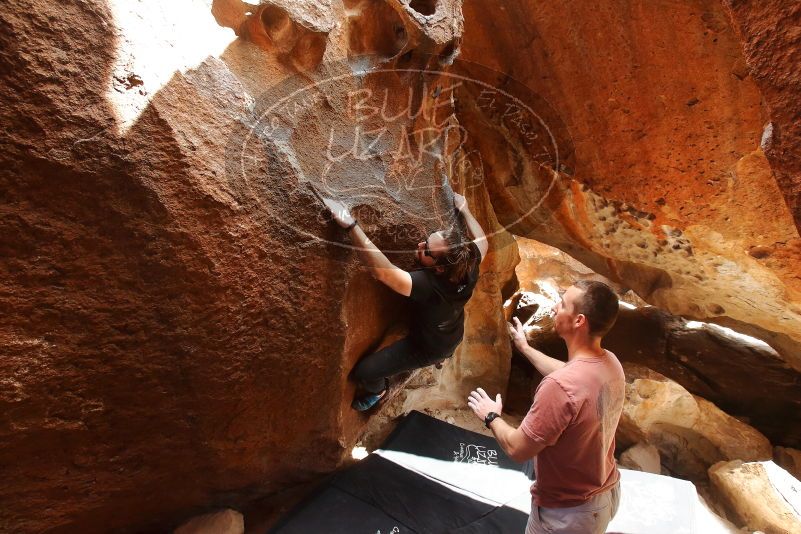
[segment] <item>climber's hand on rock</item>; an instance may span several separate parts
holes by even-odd
[[[517,317],[512,317],[513,324],[508,325],[510,335],[513,343],[518,350],[521,351],[528,347],[528,343],[523,326]]]
[[[489,397],[485,391],[480,387],[476,390],[472,391],[468,399],[468,405],[479,419],[484,420],[489,412],[494,412],[498,414],[502,414],[502,399],[500,394],[497,394],[495,400]]]
[[[329,210],[333,218],[337,223],[337,224],[343,228],[349,227],[355,220],[347,208],[342,202],[335,200],[325,198],[327,199],[323,199],[326,206]]]
[[[454,192],[454,205],[457,210],[461,213],[467,207],[467,203],[465,197],[459,194]]]

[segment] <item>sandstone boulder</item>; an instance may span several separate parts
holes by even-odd
[[[619,445],[646,440],[659,450],[662,464],[673,473],[695,480],[704,480],[709,466],[721,460],[743,459],[749,461],[771,459],[772,449],[769,441],[758,431],[721,411],[711,403],[688,392],[678,384],[650,370],[626,364],[626,400],[618,431]]]
[[[375,345],[390,325],[408,322],[403,302],[364,272],[345,235],[328,221],[306,185],[310,181],[347,200],[379,247],[396,252],[392,259],[408,269],[412,264],[411,247],[441,223],[430,215],[454,214],[436,157],[421,157],[422,143],[434,154],[453,104],[439,77],[457,50],[463,26],[460,1],[439,0],[435,14],[422,16],[406,2],[227,1],[183,0],[159,3],[100,0],[52,2],[25,0],[0,10],[1,83],[0,180],[0,305],[2,309],[0,375],[0,464],[6,466],[0,488],[0,529],[11,531],[163,530],[192,509],[241,504],[329,473],[345,461],[366,420],[349,408],[354,388],[347,375],[359,357]],[[348,99],[368,94],[391,121],[384,134],[360,134],[377,129],[376,119],[354,115]],[[392,151],[411,142],[418,158],[393,159]],[[388,67],[389,74],[353,75],[378,64]],[[380,153],[363,155],[373,141],[381,145]],[[427,68],[428,76],[408,74]],[[390,184],[375,195],[376,184]]]
[[[638,443],[627,449],[620,455],[619,464],[623,467],[630,469],[657,474],[661,474],[660,458],[658,449],[652,445],[645,443]]]
[[[218,512],[206,514],[193,518],[189,520],[174,531],[174,534],[244,534],[244,519],[241,513],[232,509],[227,509]]]
[[[671,378],[692,393],[708,400],[726,412],[744,418],[773,442],[792,446],[801,445],[801,412],[797,407],[801,400],[801,373],[787,365],[782,354],[793,351],[793,345],[763,331],[755,331],[742,323],[718,324],[687,320],[646,304],[633,292],[601,276],[563,252],[533,240],[517,237],[521,260],[515,271],[519,289],[503,306],[508,321],[514,315],[527,323],[527,335],[531,344],[558,358],[566,358],[565,345],[553,332],[552,319],[559,292],[578,280],[597,279],[608,283],[618,291],[622,302],[617,322],[604,339],[604,346],[614,352],[621,361],[641,364]],[[515,369],[512,392],[521,399],[519,404],[526,404],[530,396],[530,383],[539,381],[526,361],[513,361]],[[759,379],[754,379],[754,369],[759,369]]]
[[[737,460],[715,464],[709,470],[709,477],[716,496],[739,521],[750,529],[759,530],[769,534],[793,534],[801,531],[801,483],[771,461],[765,462],[744,462]]]
[[[310,181],[348,199],[376,243],[410,268],[409,247],[453,216],[446,181],[462,189],[493,236],[477,296],[467,311],[468,335],[436,388],[447,401],[478,382],[503,390],[510,356],[499,303],[512,295],[515,255],[507,229],[554,244],[652,304],[699,319],[740,322],[766,335],[777,353],[754,350],[740,360],[740,373],[719,376],[713,350],[668,365],[697,388],[719,383],[778,421],[790,412],[801,337],[801,241],[791,219],[797,211],[796,37],[793,22],[800,11],[772,0],[757,8],[747,3],[645,3],[633,11],[627,1],[517,3],[467,0],[463,19],[461,1],[349,0],[300,1],[178,0],[158,4],[112,0],[21,0],[0,11],[0,120],[0,259],[0,377],[0,463],[6,467],[0,489],[0,527],[13,531],[113,530],[159,529],[188,510],[269,495],[336,469],[366,426],[364,418],[347,408],[354,389],[347,373],[393,324],[406,322],[404,303],[363,272],[345,237],[324,218],[306,187]],[[758,367],[761,381],[749,389],[740,377]],[[712,442],[702,448],[704,460],[723,452]],[[763,24],[780,29],[762,46]],[[454,62],[459,54],[484,65]],[[663,449],[682,448],[682,435]]]

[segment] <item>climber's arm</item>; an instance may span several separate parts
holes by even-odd
[[[345,206],[340,202],[329,199],[323,199],[334,219],[342,227],[348,229],[352,241],[361,259],[369,268],[374,277],[396,292],[407,297],[411,294],[412,284],[411,275],[393,264],[387,258],[373,243],[367,236]]]
[[[484,232],[480,224],[475,218],[470,211],[465,198],[461,194],[454,193],[454,203],[457,210],[463,217],[470,235],[480,252],[482,261],[485,258],[488,250],[488,241]]]
[[[359,225],[357,224],[350,229],[349,234],[363,262],[368,265],[373,276],[378,280],[383,283],[396,292],[407,297],[411,294],[412,284],[412,279],[410,274],[391,263],[388,259],[372,242],[366,235]]]

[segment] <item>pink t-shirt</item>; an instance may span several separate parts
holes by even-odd
[[[536,458],[536,479],[531,488],[533,499],[538,506],[557,508],[576,506],[585,502],[595,495],[609,489],[617,483],[620,477],[614,458],[615,434],[622,410],[625,392],[625,379],[622,367],[613,353],[607,351],[605,356],[600,358],[577,358],[545,377],[537,388],[532,406],[521,424],[522,432],[531,439],[545,446]]]

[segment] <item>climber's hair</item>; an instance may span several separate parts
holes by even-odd
[[[437,258],[437,265],[444,268],[443,273],[452,283],[459,283],[466,282],[469,274],[475,266],[477,261],[476,252],[477,248],[473,246],[473,242],[463,238],[460,231],[454,227],[450,229],[441,231],[441,235],[447,246],[447,251],[444,255]]]
[[[584,315],[588,320],[590,336],[603,336],[612,328],[618,315],[619,303],[616,293],[607,285],[599,281],[585,280],[579,280],[572,285],[583,291],[583,295],[576,302],[576,312]]]

